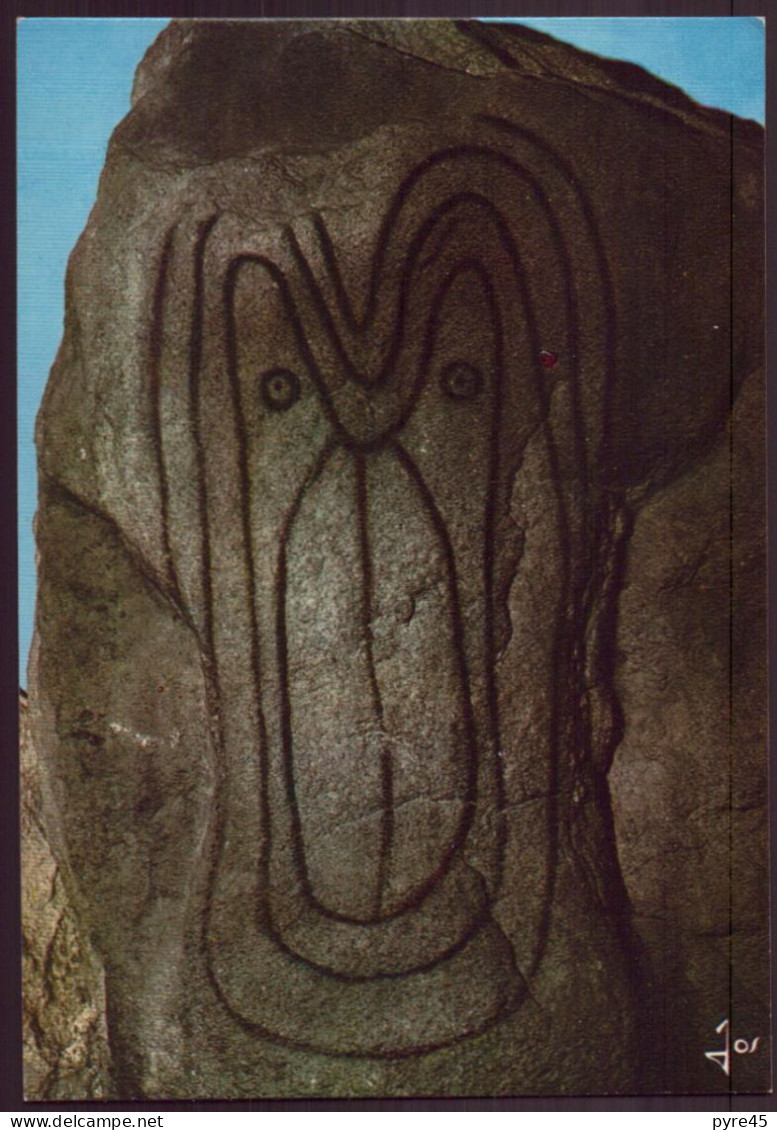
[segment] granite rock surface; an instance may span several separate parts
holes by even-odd
[[[760,408],[761,130],[700,106],[636,68],[602,61],[525,30],[456,22],[178,22],[161,34],[137,71],[132,110],[113,135],[95,209],[69,263],[65,333],[38,422],[40,587],[30,685],[32,743],[46,779],[37,811],[75,930],[94,959],[91,1002],[110,1057],[110,1095],[132,1098],[621,1093],[678,1086],[667,1065],[677,1033],[644,1017],[690,1001],[684,1052],[698,1090],[730,1085],[704,1056],[736,968],[736,1023],[764,1024],[763,855],[764,814]],[[766,1055],[736,1066],[735,1087],[765,1087]]]

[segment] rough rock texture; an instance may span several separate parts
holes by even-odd
[[[20,734],[22,789],[22,921],[24,1005],[23,1018],[26,1097],[33,1099],[67,1100],[85,1098],[98,1099],[107,1097],[109,1055],[105,1025],[105,1006],[101,964],[72,911],[59,867],[54,859],[41,821],[44,781],[29,734],[28,703],[24,694],[20,703]]]
[[[651,1083],[671,1090],[762,1089],[768,1080],[769,1042],[768,833],[766,763],[766,627],[764,615],[764,413],[762,373],[747,380],[735,406],[730,428],[709,458],[645,506],[635,524],[620,607],[618,687],[627,725],[610,774],[619,859],[634,911],[634,924],[646,950],[644,978]],[[725,1043],[713,1030],[728,1017],[732,1041],[760,1039],[754,1053],[732,1054],[730,1084],[716,1064],[699,1056],[699,1049],[718,1050]]]
[[[735,1023],[762,1024],[764,909],[733,897],[741,877],[761,899],[763,847],[745,860],[736,836],[763,835],[761,594],[762,542],[757,440],[724,430],[739,389],[760,364],[761,130],[695,104],[633,67],[605,63],[535,34],[469,23],[174,23],[153,46],[137,74],[132,112],[114,133],[96,207],[69,265],[66,330],[38,423],[41,476],[38,635],[30,675],[33,742],[45,767],[43,821],[73,922],[103,965],[112,1095],[122,1098],[626,1092],[688,1085],[668,1068],[676,1037],[660,1020],[680,994],[692,1017],[684,1053],[699,1089],[728,1088],[730,1080],[702,1055],[725,1011]],[[767,1086],[766,1054],[736,1066],[735,1087]],[[736,408],[759,420],[758,385],[749,382]],[[730,952],[739,999],[722,998]],[[727,818],[733,834],[721,847],[714,821]]]

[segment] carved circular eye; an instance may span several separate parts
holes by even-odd
[[[442,388],[446,395],[455,400],[471,400],[479,394],[483,386],[483,376],[479,369],[469,363],[458,361],[448,365],[443,369],[440,379]]]
[[[262,397],[268,408],[275,411],[285,411],[292,407],[298,399],[300,394],[300,382],[298,377],[290,370],[279,368],[270,370],[262,375],[260,384]]]

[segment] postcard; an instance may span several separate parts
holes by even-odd
[[[25,319],[45,284],[65,301],[42,403],[25,391],[22,424],[37,440],[35,523],[37,565],[34,632],[22,699],[26,1096],[33,1101],[759,1094],[771,1090],[767,838],[763,308],[762,79],[734,59],[751,101],[744,107],[608,52],[605,23],[648,45],[660,34],[723,36],[727,53],[764,50],[760,19],[591,21],[594,49],[567,41],[570,21],[394,20],[25,21],[20,28],[22,342],[41,343]],[[82,144],[103,171],[75,233],[41,202],[76,203],[79,123],[66,98],[88,91],[98,124],[115,51],[127,89],[105,154],[96,134]],[[33,247],[35,230],[70,252],[66,276]]]

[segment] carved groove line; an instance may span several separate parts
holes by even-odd
[[[337,305],[350,333],[363,332],[370,324],[376,313],[383,262],[387,252],[393,227],[412,187],[424,173],[442,162],[463,154],[485,158],[518,175],[530,187],[535,202],[544,213],[553,233],[557,251],[563,264],[568,310],[568,329],[571,341],[576,344],[579,339],[577,321],[578,315],[570,275],[571,265],[559,224],[537,181],[519,164],[501,153],[475,146],[464,146],[433,155],[419,166],[402,185],[383,223],[373,261],[370,286],[362,318],[357,318],[342,281],[331,241],[320,217],[314,218],[325,263],[334,285]],[[237,386],[235,329],[233,321],[233,294],[240,263],[248,261],[260,263],[269,271],[277,285],[292,323],[303,356],[317,382],[327,416],[338,432],[338,442],[355,452],[359,445],[351,442],[339,424],[327,390],[307,342],[286,278],[276,265],[257,255],[243,255],[229,265],[226,275],[224,291],[224,308],[227,331],[227,352],[230,359],[230,390],[237,428],[240,471],[240,488],[243,500],[244,530],[244,551],[246,555],[246,577],[250,578],[246,593],[249,604],[253,605],[253,586],[254,566],[250,532],[250,516],[248,512],[249,482],[247,454],[248,437],[240,413],[239,390]],[[500,241],[513,267],[514,282],[521,297],[528,321],[533,355],[538,353],[540,342],[535,313],[518,254],[506,218],[487,199],[475,193],[461,193],[436,209],[417,233],[405,262],[399,288],[397,316],[394,321],[395,331],[378,382],[384,382],[397,358],[401,346],[409,289],[415,267],[424,248],[427,238],[452,209],[466,203],[485,209],[499,232]],[[202,331],[204,250],[207,239],[217,218],[213,216],[199,227],[196,249],[195,288],[190,344],[190,421],[196,449],[199,481],[200,517],[204,530],[208,530],[205,462],[200,431],[198,383],[202,366]],[[494,678],[493,591],[495,510],[503,493],[502,472],[496,453],[490,464],[489,481],[485,566],[486,574],[486,635],[489,710],[495,747],[498,743],[497,693]],[[420,488],[433,502],[421,475],[410,457],[398,441],[397,434],[408,420],[420,393],[421,379],[418,375],[410,401],[401,417],[380,438],[378,446],[390,446]],[[289,233],[291,245],[296,254],[299,267],[319,308],[322,319],[331,327],[331,338],[353,378],[360,379],[350,361],[319,288],[293,234]],[[159,453],[159,471],[163,494],[164,536],[164,550],[167,560],[173,562],[169,549],[170,537],[167,518],[169,499],[169,479],[162,450],[158,400],[159,379],[155,374],[152,378],[152,392],[154,411],[155,442]],[[152,373],[156,374],[159,362],[162,318],[162,297],[168,284],[168,265],[172,235],[168,233],[155,299],[155,309],[152,333]],[[210,553],[207,535],[203,540],[202,555],[203,584],[206,590],[206,649],[212,668],[216,662],[213,635],[213,594],[210,582]],[[217,994],[240,1024],[252,1031],[261,1031],[270,1038],[301,1047],[309,1045],[267,1029],[240,1016],[223,995],[216,975],[208,961],[209,976]],[[259,694],[260,684],[258,637],[254,605],[251,609],[253,666],[256,689],[256,708],[260,716],[260,730],[265,733]],[[569,526],[561,489],[556,489],[563,529],[565,590],[569,588]],[[553,781],[558,753],[557,717],[559,713],[558,704],[553,713],[552,755],[550,759]],[[419,373],[424,372],[431,353],[433,342],[433,326],[430,318]],[[561,658],[568,645],[566,630],[562,623],[556,643],[557,671],[561,670]],[[552,436],[546,425],[545,429],[555,481],[559,481],[559,465]],[[217,800],[215,810],[215,833],[214,847],[218,850],[225,818]],[[576,434],[581,445],[584,441],[579,393],[576,380]],[[481,263],[483,276],[487,281],[489,301],[498,323],[499,309],[490,279]],[[499,452],[499,413],[495,410],[492,421],[492,452]],[[268,852],[262,850],[259,854],[261,871],[260,888],[267,885]],[[269,816],[266,789],[261,798],[257,798],[262,810],[262,827],[268,827]],[[495,369],[497,382],[501,380],[503,363],[501,334],[499,334],[497,363]],[[442,519],[435,510],[440,529],[445,533],[446,554],[453,566],[453,554]],[[266,743],[263,739],[259,755],[262,760],[262,781],[267,778]],[[362,515],[362,537],[366,536],[366,498],[360,498],[359,508]],[[463,633],[459,616],[457,652],[460,650],[465,669]],[[327,1048],[328,1054],[347,1055],[365,1054],[358,1051]],[[213,886],[210,881],[204,926],[207,931]],[[390,1054],[414,1054],[427,1049],[420,1047],[395,1051]],[[537,396],[547,405],[541,382],[537,376],[536,382]],[[546,917],[552,900],[552,874],[555,868],[551,867]],[[576,463],[585,467],[584,451],[578,445]],[[326,973],[335,980],[350,980],[332,969]],[[470,1035],[469,1031],[442,1043],[454,1043]],[[598,253],[601,249],[601,243],[593,225],[594,243]],[[497,786],[501,804],[503,797],[503,783],[497,775]],[[368,584],[365,580],[365,607],[369,617]],[[222,751],[217,760],[222,774],[225,767]],[[555,839],[555,819],[551,819],[551,836]],[[561,166],[560,159],[550,151],[557,168]],[[535,966],[539,963],[544,942],[538,950]],[[439,294],[434,310],[439,311],[442,300]],[[217,862],[214,858],[212,876],[215,881]],[[363,483],[363,455],[360,455],[362,468],[359,481]],[[472,803],[466,806],[471,821]],[[388,781],[384,779],[384,793],[388,792]],[[283,948],[282,939],[275,938],[276,944]],[[302,961],[297,954],[290,953],[297,962]],[[459,265],[475,266],[462,260]],[[550,797],[554,796],[556,789],[550,788]],[[471,713],[471,704],[467,693],[468,706]],[[603,284],[606,276],[600,272]],[[470,719],[471,732],[475,724]],[[361,444],[361,451],[369,450]],[[451,581],[455,585],[455,571]],[[472,930],[477,931],[480,921]],[[500,822],[502,838],[504,830]],[[433,1043],[428,1047],[441,1046]]]
[[[517,252],[506,220],[490,202],[474,193],[462,193],[444,203],[424,224],[415,239],[407,259],[400,289],[400,302],[396,328],[389,355],[378,380],[384,382],[398,351],[402,333],[410,281],[415,265],[429,233],[448,211],[465,202],[474,203],[485,208],[498,227],[501,240],[508,254],[525,301],[536,353],[539,341],[536,329],[536,321]],[[231,283],[230,289],[234,289],[236,272],[241,262],[254,261],[269,270],[278,286],[296,335],[300,349],[318,380],[317,384],[331,420],[339,427],[328,391],[315,363],[295,307],[287,281],[276,265],[260,256],[242,256],[230,267]],[[341,305],[347,305],[346,320],[366,328],[374,314],[380,269],[392,224],[387,222],[383,227],[380,244],[374,262],[371,287],[365,314],[358,324],[347,299],[345,289],[339,277],[331,241],[327,238],[324,244],[326,260],[330,269],[337,273],[336,291]],[[491,576],[493,559],[493,501],[497,492],[493,488],[489,493],[488,533],[486,553],[488,574],[487,585],[487,619],[489,690],[491,719],[496,719],[496,696],[493,678],[493,593]],[[324,323],[353,379],[359,379],[337,335],[331,316],[293,233],[288,233],[298,264],[315,298]],[[390,432],[395,433],[403,427],[411,413],[420,390],[420,382],[432,345],[432,337],[428,332],[423,365],[419,366],[419,375],[410,404]],[[498,451],[498,413],[494,413],[491,450]],[[499,476],[498,462],[494,458],[490,475],[490,485],[495,489]],[[489,279],[489,299],[498,320],[498,308]],[[429,158],[423,165],[430,167],[451,154]],[[353,446],[341,430],[338,438],[344,446]],[[397,196],[402,203],[409,189],[406,184]],[[535,183],[534,194],[537,202],[545,202]],[[554,234],[560,242],[558,225],[553,224]],[[324,228],[320,217],[316,227],[320,233]],[[311,896],[309,883],[305,883],[307,897]],[[501,355],[495,369],[500,373]],[[467,808],[471,822],[472,803]],[[299,827],[294,841],[299,844]],[[461,847],[458,838],[453,851]],[[410,180],[414,181],[419,174],[417,170]],[[257,689],[261,681],[257,670]],[[284,730],[289,739],[289,731],[285,723]],[[291,791],[294,783],[287,778]],[[501,780],[497,791],[502,795]]]
[[[169,229],[165,238],[153,296],[149,356],[152,429],[157,472],[160,489],[164,583],[169,587],[171,595],[180,607],[183,603],[174,566],[169,527],[170,485],[163,450],[161,417],[160,410],[161,372],[164,326],[164,299],[168,284],[168,277],[175,230],[175,225]]]
[[[355,318],[349,303],[345,312],[346,321],[365,329],[375,316],[379,280],[393,225],[412,185],[427,171],[444,162],[463,156],[487,159],[518,175],[531,189],[533,198],[547,219],[563,265],[570,340],[577,342],[577,315],[570,278],[571,267],[558,222],[537,181],[525,168],[503,154],[478,147],[464,146],[433,155],[420,165],[402,186],[381,230],[365,311],[360,319]],[[399,294],[399,307],[396,318],[397,327],[389,355],[374,384],[382,384],[398,353],[404,325],[410,279],[414,265],[431,230],[450,211],[465,201],[482,207],[497,226],[502,244],[510,259],[529,323],[533,356],[539,355],[540,343],[534,309],[516,248],[506,219],[492,203],[477,193],[465,192],[450,198],[433,213],[418,232],[407,258]],[[499,475],[497,434],[498,422],[495,416],[492,479],[486,522],[490,593],[486,613],[489,622],[490,660],[488,665],[491,724],[496,749],[498,745],[498,700],[493,671],[493,527]],[[334,333],[334,322],[296,240],[290,234],[290,242],[328,332]],[[576,349],[569,349],[575,371],[573,387],[576,404],[576,459],[584,474],[585,463],[580,446],[583,430],[580,420]],[[568,587],[569,532],[563,498],[559,493],[564,561],[564,589]],[[326,262],[336,275],[336,292],[342,302],[347,302],[345,288],[340,277],[331,243],[327,243]],[[354,380],[360,379],[338,337],[336,344],[338,354]],[[420,388],[419,382],[405,412],[396,424],[397,431],[403,427],[414,407]],[[552,436],[546,433],[556,483],[560,480],[558,461]],[[497,793],[501,803],[504,793],[500,765],[497,758]],[[542,934],[547,935],[552,894],[549,890]],[[498,825],[498,853],[503,854],[505,830],[501,820]],[[557,794],[556,773],[553,769],[548,791],[551,798]],[[555,764],[558,754],[558,735],[551,740],[553,751],[550,763]],[[569,652],[568,641],[559,637],[557,651]],[[563,671],[568,661],[559,657],[556,670]],[[423,373],[430,348],[427,341],[427,355],[418,372]],[[544,943],[540,943],[535,965],[539,963]],[[543,400],[543,392],[537,375],[538,396]],[[556,709],[553,714],[555,728],[558,714]],[[310,358],[306,342],[302,347]],[[555,858],[555,842],[550,853]]]
[[[535,133],[504,119],[484,114],[480,120],[505,135],[518,138],[544,153],[571,188],[578,202],[592,247],[601,291],[605,318],[600,437],[597,451],[589,454],[586,464],[598,469],[597,478],[617,480],[618,469],[613,454],[612,418],[616,375],[615,366],[617,335],[615,294],[611,271],[598,221],[591,201],[575,170],[561,154]],[[599,494],[594,505],[587,490],[585,498],[586,512],[594,516],[590,526],[588,552],[594,563],[585,591],[579,595],[580,614],[588,623],[598,594],[604,590],[605,599],[600,616],[599,636],[614,639],[616,626],[618,586],[608,581],[612,540],[619,525],[629,529],[632,519],[623,492],[608,483],[608,489]],[[614,689],[615,665],[615,648],[598,648],[593,660],[593,680],[600,686],[608,688],[608,699],[612,717],[612,729],[608,749],[603,752],[603,762],[608,764],[622,738],[625,723],[620,701]],[[590,739],[590,727],[581,724],[580,732]],[[577,325],[576,296],[572,293],[571,297]],[[589,742],[585,755],[590,759],[593,753]],[[625,550],[615,548],[616,558],[622,557]],[[579,420],[583,424],[583,410],[578,405]],[[621,574],[617,566],[612,566],[615,575]]]
[[[202,565],[204,604],[204,636],[208,657],[215,671],[216,665],[213,632],[213,600],[209,528],[207,509],[207,491],[205,459],[200,421],[200,396],[199,379],[202,362],[203,345],[202,340],[204,282],[204,256],[207,239],[218,218],[215,214],[199,225],[195,250],[194,310],[189,347],[190,355],[190,386],[189,390],[190,426],[195,449],[198,480],[199,520],[203,531],[202,546]]]
[[[374,634],[372,626],[373,608],[373,572],[371,559],[365,457],[356,454],[355,458],[356,480],[356,504],[358,516],[360,552],[359,572],[362,580],[360,607],[362,627],[362,637],[365,642],[371,694],[378,725],[382,732],[384,724],[384,711],[374,658]],[[380,751],[381,765],[381,793],[382,811],[381,844],[379,855],[379,870],[376,883],[376,895],[373,918],[380,919],[385,888],[389,868],[394,829],[393,810],[394,784],[394,768],[390,749],[386,746]],[[293,754],[291,744],[287,751],[288,760],[292,761]]]
[[[289,294],[288,285],[282,274],[275,265],[258,256],[241,256],[238,261],[231,264],[228,273],[225,302],[227,309],[231,309],[236,281],[236,275],[241,263],[250,260],[260,264],[269,270],[287,304],[287,311],[294,324],[300,346],[304,352],[309,353],[303,330]],[[449,855],[451,859],[466,835],[472,816],[472,802],[470,798],[465,807],[465,820],[462,827],[462,832],[450,849]],[[483,922],[479,916],[459,942],[439,956],[437,960],[443,960],[461,948]],[[298,870],[305,874],[302,865],[301,838],[297,819],[295,823],[295,853],[297,860]],[[450,567],[453,560],[453,556],[442,521],[436,514],[435,523],[442,538],[447,547],[446,552]],[[237,391],[235,368],[235,342],[234,325],[230,326],[231,359],[229,368],[233,376],[234,387]],[[488,287],[489,299],[494,312],[494,322],[498,321],[498,311],[493,289],[484,271],[477,265]],[[473,791],[477,766],[476,759],[470,756],[467,761],[470,778],[468,784],[470,794]],[[458,651],[462,658],[463,678],[467,679],[463,656],[463,649],[461,645],[462,630],[460,624],[460,618],[457,613],[457,626],[455,630],[459,642]],[[465,705],[468,718],[468,728],[471,734],[470,745],[474,748],[474,727],[471,716],[471,705],[467,694]],[[434,885],[449,864],[449,858],[445,859],[442,865],[432,877],[429,887]],[[428,501],[430,497],[420,476],[405,453],[405,458],[423,487]],[[286,779],[290,800],[293,801],[293,780],[287,772]],[[290,746],[290,729],[285,716],[284,723],[285,742]],[[299,959],[299,955],[295,955],[293,951],[289,951],[276,931],[272,931],[278,944]],[[285,650],[284,633],[279,623],[278,634],[282,652]],[[256,678],[257,698],[261,685],[261,680],[258,665],[255,669]],[[303,884],[308,900],[312,901],[309,883],[305,876]],[[322,380],[318,386],[325,401],[329,400],[324,382]],[[438,300],[438,308],[449,288],[445,286]],[[427,355],[431,348],[434,334],[430,334],[427,344]],[[327,968],[321,970],[336,976],[338,971]],[[414,970],[421,970],[432,966],[415,966]],[[462,265],[470,269],[474,265],[466,262]],[[291,809],[296,814],[297,806],[292,802]],[[328,405],[332,417],[334,414],[330,401]],[[326,908],[318,908],[326,915]],[[345,443],[351,448],[350,442],[346,439]],[[283,579],[283,570],[278,575]],[[283,604],[279,599],[278,608]],[[245,444],[246,440],[244,435],[242,443]],[[344,439],[341,433],[340,442]],[[351,978],[358,981],[362,978]],[[388,977],[393,975],[384,974]]]
[[[477,146],[460,146],[432,155],[414,171],[401,188],[381,230],[366,307],[361,319],[356,319],[349,307],[346,311],[346,322],[368,327],[375,313],[379,280],[391,230],[413,184],[429,169],[458,156],[472,156],[508,169],[530,188],[534,201],[547,220],[561,265],[566,299],[569,352],[572,374],[574,462],[581,480],[584,499],[588,493],[585,433],[581,401],[578,344],[580,340],[578,313],[570,258],[558,220],[537,179],[522,165],[503,153]],[[571,530],[563,490],[557,489],[563,576],[562,587],[570,603],[556,630],[554,649],[554,705],[552,710],[548,783],[549,809],[549,855],[547,893],[540,919],[534,959],[527,973],[531,976],[539,966],[549,935],[558,851],[558,828],[559,760],[561,736],[559,728],[568,673],[573,671],[580,689],[569,694],[573,710],[578,710],[584,674],[573,661],[575,633],[583,602],[583,593],[570,591]],[[494,218],[513,266],[529,318],[533,357],[538,355],[541,347],[534,308],[508,224],[491,203],[476,194],[464,193],[458,198],[481,202]],[[412,251],[401,283],[397,333],[390,355],[376,383],[380,384],[399,350],[398,339],[404,327],[405,297]],[[291,240],[305,277],[315,289],[320,314],[331,334],[334,324],[295,240]],[[555,440],[549,428],[544,429],[554,483],[561,483],[560,464]],[[344,302],[347,293],[337,270],[333,249],[328,245],[327,263],[337,272],[336,292]],[[491,677],[491,706],[494,734],[498,734],[498,695]],[[411,250],[415,251],[439,215],[439,209],[420,230]],[[498,851],[503,855],[506,831],[502,820],[498,824]],[[338,338],[337,352],[349,368],[352,379],[358,379]],[[492,490],[487,529],[493,531],[494,508],[497,494]],[[497,759],[497,789],[501,802],[505,796],[500,766]],[[559,168],[562,164],[551,148],[543,144],[542,148]],[[574,726],[576,733],[587,734],[582,721]],[[597,532],[604,532],[601,518],[595,524]],[[493,619],[493,598],[486,614]],[[493,566],[493,543],[491,534],[490,562]]]
[[[428,325],[423,360],[419,368],[419,377],[411,404],[387,434],[393,437],[407,419],[420,391],[420,383],[428,367],[441,307],[460,270],[476,270],[487,292],[493,325],[497,328],[497,355],[495,371],[497,405],[492,414],[492,454],[486,521],[486,663],[489,691],[493,753],[499,742],[495,729],[496,715],[496,697],[493,686],[493,630],[491,565],[493,558],[493,487],[498,478],[498,421],[499,383],[501,379],[502,352],[499,307],[488,272],[480,262],[467,259],[459,262],[439,292]],[[445,552],[454,620],[454,637],[462,688],[469,688],[470,681],[467,669],[455,573],[455,557],[443,520],[423,479],[412,460],[401,445],[395,442],[391,446],[413,478],[422,494]],[[464,815],[459,831],[440,865],[418,893],[414,902],[419,905],[446,871],[452,859],[463,845],[472,822],[476,800],[477,766],[475,729],[469,692],[465,690],[460,705],[467,720],[468,742],[467,775]],[[360,922],[334,914],[315,900],[303,860],[302,836],[292,774],[290,770],[286,774],[288,800],[294,816],[295,855],[305,898],[324,916],[343,921]],[[277,598],[279,613],[277,631],[285,664],[286,647],[285,626],[280,614],[284,602],[285,570],[285,549],[289,529],[304,495],[303,490],[281,536],[283,566],[279,570],[280,584]],[[283,710],[283,726],[286,748],[286,766],[292,764],[290,710],[286,695]],[[293,301],[289,299],[288,312],[303,350],[309,354],[309,347]],[[353,452],[355,458],[362,460],[361,447],[341,432],[338,438],[340,444]],[[409,288],[415,262],[424,244],[419,240],[405,275],[405,287]],[[324,379],[320,375],[317,383],[321,396],[335,415]],[[367,522],[366,497],[359,502],[359,519],[363,530]],[[288,284],[274,268],[273,275],[280,283],[282,294],[289,295]],[[440,207],[440,216],[461,201],[457,196]],[[365,638],[369,638],[370,627],[366,617],[363,623]],[[425,236],[436,219],[436,214],[423,228]],[[257,695],[261,685],[261,678],[257,670]],[[501,231],[504,236],[508,227],[502,219]],[[407,304],[407,296],[403,295],[402,308]],[[267,260],[253,260],[265,266]],[[384,437],[381,444],[388,445],[390,441]],[[384,805],[389,809],[388,800],[384,797]],[[288,685],[284,674],[283,685]]]

